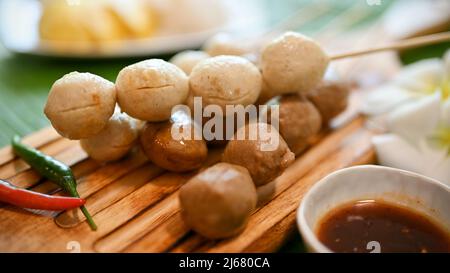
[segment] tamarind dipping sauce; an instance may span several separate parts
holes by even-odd
[[[383,201],[373,200],[363,200],[342,205],[328,212],[318,223],[316,233],[320,241],[330,249],[335,252],[372,252],[372,247],[374,242],[379,246],[378,252],[412,252],[416,253],[439,252],[450,252],[450,234],[426,216],[411,209],[388,203]]]

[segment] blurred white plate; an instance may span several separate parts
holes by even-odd
[[[38,28],[41,14],[41,4],[35,0],[0,0],[0,39],[4,46],[12,52],[32,55],[75,58],[100,58],[133,57],[167,54],[187,49],[199,48],[205,41],[210,36],[220,31],[243,32],[255,32],[260,31],[264,26],[266,18],[264,8],[261,4],[261,1],[253,0],[242,1],[238,0],[229,0],[223,1],[226,14],[224,21],[214,27],[201,31],[197,32],[160,36],[156,36],[146,39],[140,39],[112,42],[98,50],[92,51],[68,52],[57,51],[40,40]]]

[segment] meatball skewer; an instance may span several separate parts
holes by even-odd
[[[261,96],[266,99],[275,96],[284,94],[295,93],[305,94],[318,86],[324,75],[329,63],[332,61],[389,50],[397,50],[411,48],[421,45],[431,44],[450,40],[450,32],[446,32],[404,40],[390,45],[349,52],[332,56],[327,55],[320,45],[312,39],[295,32],[287,32],[282,35],[265,46],[261,53],[261,67],[264,85]]]

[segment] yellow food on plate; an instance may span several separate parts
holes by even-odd
[[[39,28],[40,36],[44,44],[49,46],[57,50],[84,51],[96,49],[108,48],[110,42],[151,36],[155,29],[156,19],[148,6],[141,1],[126,1],[126,4],[121,0],[99,1],[90,1],[86,0],[72,1],[53,1],[43,1],[43,11],[40,22]]]
[[[84,25],[80,23],[80,18],[82,13],[82,6],[69,7],[65,1],[43,1],[43,11],[39,27],[40,36],[43,40],[66,42],[77,41],[77,45],[80,50],[88,48],[91,41],[92,43],[92,37],[84,26]]]
[[[112,0],[114,1],[109,1],[110,3],[107,8],[120,25],[126,30],[127,36],[134,38],[143,38],[151,36],[155,30],[157,26],[158,21],[157,16],[153,10],[147,5],[143,4],[143,1],[117,0]]]

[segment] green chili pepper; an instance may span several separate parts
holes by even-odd
[[[80,197],[76,188],[77,186],[75,178],[70,168],[63,163],[31,147],[25,145],[20,142],[20,136],[14,136],[12,142],[12,146],[15,153],[19,156],[43,176],[47,178],[58,185],[73,197]],[[81,206],[80,208],[87,220],[92,230],[96,230],[97,227],[85,206]]]

